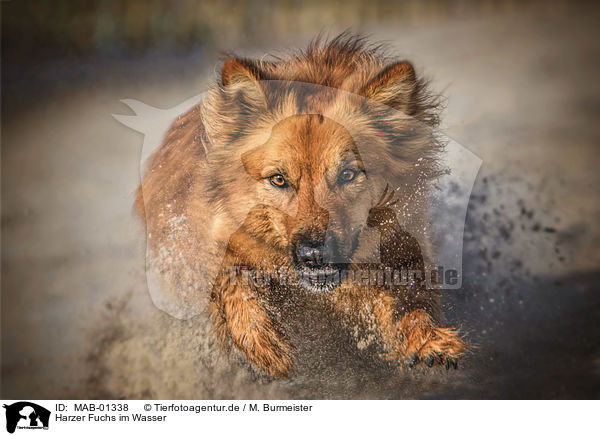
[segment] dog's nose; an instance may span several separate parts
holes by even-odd
[[[324,250],[324,246],[316,246],[305,244],[299,244],[298,248],[297,253],[298,260],[308,267],[311,268],[317,268],[323,265]]]

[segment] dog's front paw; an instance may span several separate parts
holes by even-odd
[[[400,329],[403,340],[400,344],[406,367],[411,368],[421,363],[429,367],[436,365],[443,365],[448,369],[452,368],[457,369],[459,357],[464,354],[468,347],[466,343],[460,338],[456,329],[436,327],[431,317],[425,311],[417,310],[404,315],[400,323]]]
[[[394,197],[395,193],[387,184],[385,189],[377,203],[369,211],[367,221],[367,225],[370,227],[379,228],[396,223],[396,214],[393,207],[399,200],[392,201]]]

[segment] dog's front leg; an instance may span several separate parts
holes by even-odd
[[[384,290],[377,288],[362,288],[350,285],[346,285],[337,290],[334,297],[335,308],[351,323],[357,323],[362,331],[374,333],[379,339],[385,351],[379,356],[386,360],[395,360],[403,366],[413,367],[417,363],[422,362],[431,367],[435,364],[446,365],[446,368],[457,367],[457,360],[466,350],[467,346],[458,335],[458,331],[454,329],[438,327],[428,313],[420,309],[411,311],[404,314],[398,314],[396,310],[397,305],[394,297]]]
[[[277,378],[287,378],[292,370],[291,348],[287,342],[282,331],[269,315],[264,303],[261,299],[257,290],[236,275],[228,274],[224,271],[216,280],[211,297],[210,307],[217,333],[223,341],[229,338],[248,358],[261,368]]]

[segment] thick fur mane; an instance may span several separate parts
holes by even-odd
[[[303,50],[292,52],[286,56],[271,56],[271,59],[262,59],[257,61],[242,59],[257,70],[260,80],[277,80],[301,82],[339,89],[360,94],[363,86],[373,79],[387,67],[396,64],[399,60],[388,54],[389,49],[386,44],[369,42],[365,37],[345,32],[331,39],[318,36]],[[408,114],[431,127],[436,127],[439,123],[439,113],[441,106],[441,97],[430,92],[427,79],[414,77],[406,78],[410,83],[405,84],[411,88],[411,104],[407,111]]]

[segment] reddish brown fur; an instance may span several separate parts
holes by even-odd
[[[363,236],[365,227],[377,228],[381,235],[381,265],[424,269],[422,248],[399,224],[389,198],[380,202],[388,185],[401,188],[394,197],[402,204],[410,205],[411,219],[420,220],[426,215],[427,183],[439,174],[435,156],[440,146],[431,128],[437,124],[437,101],[427,93],[425,82],[417,78],[411,63],[391,61],[359,38],[343,35],[327,43],[315,42],[304,53],[267,62],[233,58],[224,63],[220,84],[213,87],[202,103],[183,115],[172,125],[161,147],[152,155],[136,201],[137,212],[146,220],[152,268],[163,281],[182,315],[209,304],[218,335],[244,352],[250,360],[275,377],[288,377],[293,367],[293,353],[282,327],[271,317],[273,288],[246,284],[230,276],[231,266],[242,266],[254,269],[298,268],[294,258],[298,241],[304,238],[320,239],[329,229],[340,252],[356,265],[372,262],[374,245]],[[421,285],[392,290],[344,283],[324,295],[323,303],[335,309],[350,327],[357,325],[374,332],[386,351],[382,358],[414,363],[416,358],[429,363],[453,363],[466,348],[455,330],[437,327],[440,316],[440,293],[426,291]],[[342,186],[338,181],[340,167],[356,169],[356,180]],[[275,173],[284,173],[290,189],[273,188],[267,179]],[[290,284],[287,293],[301,293],[307,291]]]

